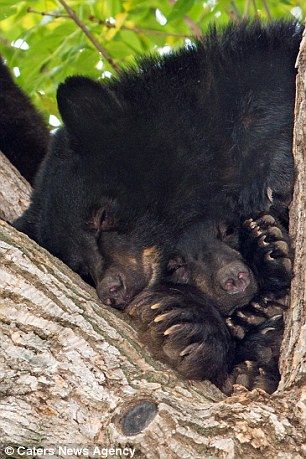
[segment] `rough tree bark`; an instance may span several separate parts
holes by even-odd
[[[298,91],[296,105],[294,154],[298,172],[297,182],[291,212],[291,233],[296,244],[295,273],[281,358],[282,378],[278,391],[271,397],[259,390],[251,392],[238,388],[234,395],[227,398],[208,382],[197,383],[182,380],[168,368],[157,362],[140,346],[134,328],[122,314],[106,308],[98,301],[95,292],[61,262],[4,222],[0,223],[0,255],[1,259],[0,280],[0,441],[2,445],[0,457],[6,457],[3,446],[14,445],[15,449],[10,457],[20,457],[15,445],[52,446],[54,453],[44,457],[65,457],[65,451],[58,449],[58,445],[73,447],[130,447],[136,449],[135,458],[255,458],[259,457],[302,458],[306,452],[303,442],[305,438],[303,386],[305,382],[306,325],[303,298],[305,294],[305,271],[303,263],[305,176],[302,162],[306,143],[304,135],[306,71],[306,47],[304,38],[299,57]],[[9,221],[27,205],[29,188],[6,162],[6,170],[2,169],[0,213]],[[89,457],[106,457],[106,452],[91,449]],[[120,457],[120,451],[108,450],[108,457]],[[76,451],[68,457],[81,457]]]
[[[4,219],[7,221],[12,221],[22,214],[24,210],[28,207],[30,200],[31,187],[28,183],[12,165],[2,153],[0,153],[0,162],[1,166],[0,171],[0,181],[1,185],[0,192],[0,219]]]

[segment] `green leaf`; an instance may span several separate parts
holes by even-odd
[[[1,7],[0,14],[0,21],[9,17],[16,13],[16,7],[8,6],[6,7]]]
[[[177,0],[173,7],[171,12],[169,16],[167,18],[168,21],[176,20],[181,18],[191,9],[195,2],[195,0]]]

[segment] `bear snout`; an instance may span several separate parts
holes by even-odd
[[[124,310],[131,300],[143,290],[148,284],[148,279],[137,264],[138,269],[132,270],[128,264],[126,267],[114,265],[107,270],[96,286],[97,294],[102,302],[107,305],[120,310]]]
[[[124,282],[123,277],[118,274],[114,275],[105,276],[102,281],[101,280],[97,286],[97,292],[99,297],[105,305],[111,306],[118,309],[123,309],[127,302],[128,302],[128,298],[126,298],[126,286]]]
[[[221,288],[229,294],[234,294],[244,292],[249,285],[251,281],[250,271],[249,271],[248,267],[241,262],[235,261],[228,264],[223,267],[217,272],[216,279],[219,284],[220,284]]]

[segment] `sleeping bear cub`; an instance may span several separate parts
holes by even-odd
[[[288,289],[290,281],[290,259],[276,225],[258,221],[273,206],[279,219],[290,201],[294,180],[294,168],[291,154],[295,84],[295,63],[302,31],[298,24],[287,22],[264,24],[253,22],[229,25],[223,30],[211,29],[200,42],[166,56],[144,58],[138,68],[126,70],[108,83],[101,84],[81,76],[71,77],[58,87],[57,99],[64,126],[58,132],[38,174],[30,208],[14,224],[87,279],[92,279],[103,302],[119,309],[126,308],[144,324],[149,346],[162,350],[167,361],[187,377],[207,378],[221,386],[234,365],[237,345],[222,315],[232,315],[236,309],[248,304],[257,293]],[[253,237],[243,237],[242,230],[235,250],[224,237],[228,228],[242,228],[244,220],[249,220],[249,230],[255,232],[256,248],[252,255]],[[193,251],[193,243],[196,247],[195,262],[190,267],[185,259],[182,268],[177,265],[178,256],[184,257]],[[175,285],[167,283],[170,268]],[[199,237],[203,237],[204,244],[196,244]],[[262,238],[261,231],[267,231],[267,238]],[[185,285],[179,284],[181,276]]]
[[[248,219],[241,228],[218,228],[206,223],[192,226],[178,239],[176,255],[169,262],[164,285],[147,290],[138,296],[127,306],[126,311],[140,323],[143,338],[157,357],[175,367],[182,375],[199,380],[206,369],[200,360],[205,360],[212,375],[216,364],[213,359],[221,338],[216,339],[215,348],[212,353],[213,336],[207,339],[208,328],[207,323],[207,306],[203,300],[197,304],[189,299],[188,308],[183,306],[183,300],[178,301],[178,290],[184,285],[184,299],[194,286],[209,298],[209,304],[215,302],[219,311],[223,316],[233,338],[230,348],[223,346],[223,351],[227,350],[231,357],[227,359],[227,364],[235,367],[225,385],[221,385],[224,391],[231,392],[233,383],[240,383],[249,388],[258,387],[272,393],[277,387],[279,378],[278,365],[279,350],[283,328],[282,318],[284,305],[280,300],[287,292],[291,278],[291,257],[289,240],[285,229],[273,216],[264,213],[256,219]],[[215,384],[221,379],[226,380],[226,375],[217,368],[217,373],[214,377]],[[229,369],[224,366],[224,371]]]

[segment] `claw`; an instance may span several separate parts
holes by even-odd
[[[267,319],[264,317],[260,316],[249,313],[250,314],[246,314],[241,311],[237,311],[237,316],[243,319],[247,322],[248,325],[258,325],[264,322]]]
[[[279,314],[274,316],[270,319],[274,321],[275,321],[283,317],[283,314]]]
[[[270,250],[270,251],[266,253],[264,259],[265,257],[265,260],[269,262],[274,261],[276,260],[271,256],[272,250]]]
[[[250,226],[250,225],[253,221],[253,219],[251,218],[244,221],[244,226]]]
[[[268,306],[264,312],[265,316],[270,319],[273,320],[277,320],[281,317],[283,316],[283,309],[277,306],[273,305],[274,306]],[[277,314],[278,313],[280,314]]]
[[[273,191],[269,186],[267,189],[267,196],[270,202],[272,203],[273,201]]]
[[[249,371],[253,369],[254,363],[254,362],[248,360],[244,360],[246,361],[244,362],[247,369],[248,371],[249,369]]]
[[[155,323],[161,322],[167,318],[167,316],[171,315],[171,313],[169,312],[167,313],[161,314],[155,317],[154,320]]]
[[[166,336],[170,335],[174,333],[178,330],[184,326],[184,324],[176,324],[174,325],[173,325],[164,331],[166,332],[162,333]]]
[[[268,246],[269,244],[265,241],[266,237],[266,235],[265,235],[261,237],[258,242],[259,247],[263,247],[261,248]]]
[[[264,304],[265,309],[267,306],[274,298],[273,293],[272,295],[270,294],[265,295],[267,296],[262,297],[262,301]]]
[[[286,255],[287,255],[289,251],[287,243],[284,241],[277,241],[274,245],[275,248],[279,250]]]
[[[151,310],[153,310],[158,309],[161,305],[161,303],[156,303],[151,306]]]
[[[190,352],[195,352],[196,349],[202,345],[198,343],[194,343],[189,345],[181,351],[179,355],[182,357],[186,355],[192,353]]]
[[[256,227],[252,229],[252,234],[256,237],[258,237],[262,235],[262,232],[259,226],[256,226]]]
[[[258,303],[254,302],[251,302],[251,306],[255,309],[257,310],[261,310],[262,308],[262,306]]]
[[[238,311],[237,314],[238,317],[245,319],[247,319],[247,315],[242,311]]]
[[[226,318],[226,323],[232,334],[233,335],[239,339],[243,339],[245,335],[246,331],[243,327],[240,326],[235,324],[231,318]]]
[[[268,228],[268,233],[276,238],[282,238],[283,235],[282,234],[281,230],[277,227],[273,226],[275,227],[272,227]]]
[[[273,327],[267,327],[269,328],[262,329],[260,332],[260,334],[264,335],[270,331],[275,331],[275,328]]]
[[[229,327],[231,328],[235,326],[235,325],[230,317],[227,317],[225,321],[228,326]]]

